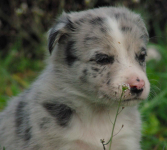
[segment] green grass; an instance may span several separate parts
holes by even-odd
[[[20,53],[16,50],[18,49],[13,49],[9,55],[5,58],[2,58],[1,52],[0,55],[0,98],[0,110],[2,110],[6,105],[9,98],[10,100],[10,97],[18,95],[18,94],[30,85],[30,84],[35,78],[38,74],[41,69],[42,69],[44,65],[43,60],[33,60],[24,56],[24,54],[18,54]]]
[[[141,143],[143,150],[167,150],[167,65],[167,47],[165,42],[158,41],[158,44],[150,44],[157,48],[161,54],[162,58],[159,62],[153,61],[148,62],[147,67],[147,72],[151,85],[151,90],[149,98],[140,105],[139,109],[142,115],[143,124],[142,125],[142,131],[143,137]],[[8,100],[12,96],[16,96],[22,91],[30,85],[42,69],[44,65],[43,60],[35,60],[25,57],[24,54],[19,54],[17,48],[13,48],[11,53],[5,58],[2,58],[2,55],[0,54],[0,94],[0,110],[4,109],[6,105]]]
[[[166,67],[167,61],[167,47],[165,43],[159,42],[159,44],[150,44],[157,48],[161,54],[162,57],[160,61],[158,62],[152,60],[152,61],[148,62],[147,67],[147,72],[151,85],[151,90],[149,98],[140,105],[140,111],[142,115],[143,121],[142,128],[143,138],[141,143],[142,143],[143,150],[167,150],[167,99],[167,65]]]

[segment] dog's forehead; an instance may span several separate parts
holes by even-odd
[[[104,50],[109,48],[110,47],[115,47],[112,49],[116,49],[119,50],[120,46],[122,46],[128,50],[131,46],[135,50],[137,46],[142,48],[142,44],[147,43],[145,42],[148,35],[143,22],[139,15],[132,13],[128,10],[123,8],[121,9],[116,9],[114,12],[114,9],[103,8],[101,9],[96,9],[94,10],[71,14],[71,16],[70,16],[77,27],[77,32],[74,33],[74,37],[76,42],[76,47],[78,48],[79,47],[82,51],[83,52],[88,51],[92,49],[102,49]]]

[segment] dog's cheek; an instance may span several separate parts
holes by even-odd
[[[103,83],[105,82],[104,79],[106,72],[106,66],[100,66],[90,65],[86,67],[83,67],[83,69],[81,69],[79,76],[80,76],[79,78],[83,85],[85,83],[93,84],[95,86],[100,86],[102,82]]]
[[[85,83],[86,81],[86,84],[90,75],[88,68],[83,68],[80,74],[81,74],[79,78],[81,82],[81,83]]]

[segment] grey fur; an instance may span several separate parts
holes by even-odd
[[[149,92],[149,83],[145,73],[145,61],[142,62],[141,47],[145,48],[148,41],[148,34],[144,24],[140,16],[132,12],[125,8],[105,7],[79,12],[73,12],[68,14],[63,13],[49,32],[48,43],[48,48],[51,54],[48,60],[48,63],[45,69],[36,81],[32,85],[29,90],[11,100],[5,110],[0,113],[0,145],[6,147],[6,150],[60,150],[102,150],[102,146],[100,139],[109,140],[112,127],[111,121],[113,121],[120,96],[120,84],[127,82],[131,75],[135,73],[145,81],[145,87],[140,94],[127,95],[127,100],[121,103],[126,107],[119,115],[116,126],[115,132],[120,131],[120,125],[124,124],[124,128],[114,139],[112,146],[112,150],[121,150],[125,149],[132,150],[140,150],[140,117],[136,106],[141,100],[146,98]]]

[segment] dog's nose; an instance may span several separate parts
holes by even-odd
[[[130,87],[130,92],[133,94],[141,94],[144,88],[145,84],[144,80],[137,77],[131,77],[128,81],[128,83]]]

